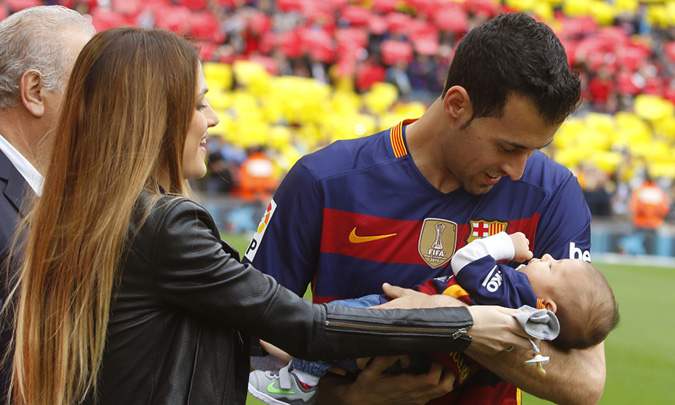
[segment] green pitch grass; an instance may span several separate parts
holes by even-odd
[[[607,370],[607,381],[604,394],[600,403],[608,405],[625,404],[672,404],[675,397],[675,338],[672,334],[675,330],[675,266],[666,267],[625,264],[612,264],[595,261],[594,264],[603,271],[613,288],[618,302],[621,315],[621,321],[618,328],[610,334],[606,342]],[[229,235],[222,236],[240,251],[243,257],[250,236]],[[549,404],[551,403],[525,393],[523,401],[525,405]],[[249,396],[246,405],[259,405],[263,403]]]

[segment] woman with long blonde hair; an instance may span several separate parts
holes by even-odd
[[[238,253],[220,238],[211,216],[191,199],[187,180],[205,175],[206,130],[219,121],[204,97],[207,90],[197,50],[185,40],[170,32],[126,27],[100,32],[85,46],[74,67],[53,137],[54,141],[42,195],[27,219],[28,233],[17,292],[11,401],[18,404],[143,403],[244,404],[248,371],[248,335],[256,335],[299,357],[328,359],[412,352],[474,350],[499,351],[512,345],[528,349],[530,345],[507,309],[485,307],[382,311],[313,305],[282,288],[271,278],[238,261]],[[418,296],[391,301],[406,305],[436,306],[436,300],[418,304]]]

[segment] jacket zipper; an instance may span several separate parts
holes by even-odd
[[[457,339],[468,334],[467,328],[452,329],[444,328],[410,327],[385,326],[383,325],[366,325],[357,323],[342,321],[334,321],[326,320],[324,325],[328,328],[368,331],[391,333],[419,333],[441,335],[451,335],[453,339]]]

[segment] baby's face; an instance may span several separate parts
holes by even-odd
[[[540,259],[534,258],[525,266],[518,270],[527,275],[532,288],[535,294],[540,297],[550,295],[554,290],[560,292],[565,286],[573,284],[572,280],[576,279],[578,272],[583,270],[584,262],[577,259],[554,260],[550,255],[546,254]]]

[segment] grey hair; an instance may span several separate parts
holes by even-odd
[[[66,68],[73,62],[69,60],[69,50],[66,45],[72,33],[80,31],[94,35],[95,29],[88,19],[76,11],[62,6],[40,6],[24,9],[9,16],[0,22],[0,110],[15,106],[20,99],[19,84],[21,76],[27,71],[33,69],[39,72],[44,89],[51,91],[61,91],[65,88]]]

